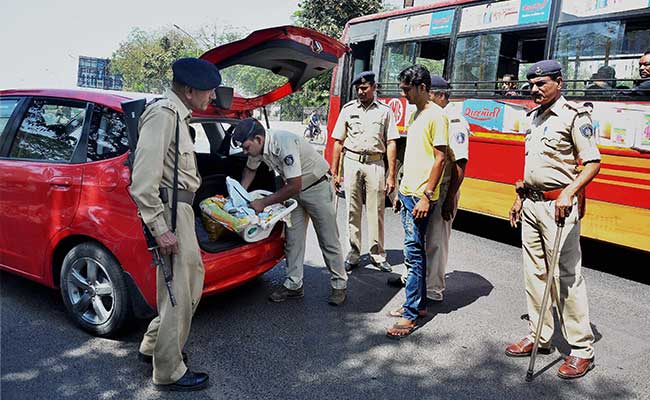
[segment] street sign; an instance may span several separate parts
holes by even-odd
[[[110,74],[110,60],[106,59],[80,56],[78,68],[77,86],[88,88],[95,88],[113,90],[122,90],[123,86],[122,75],[118,74]]]

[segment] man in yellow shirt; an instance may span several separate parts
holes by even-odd
[[[426,314],[426,262],[425,237],[430,217],[439,197],[441,178],[445,165],[448,142],[448,122],[441,107],[429,101],[429,92],[431,84],[431,77],[429,71],[421,65],[414,65],[404,70],[399,74],[400,90],[409,103],[415,105],[417,110],[411,115],[408,123],[407,140],[403,168],[403,177],[400,184],[398,200],[401,205],[401,217],[405,232],[404,247],[404,258],[409,271],[405,288],[406,300],[401,309],[391,312],[392,316],[400,317],[399,321],[387,330],[387,336],[396,339],[406,337],[415,329],[417,316]]]

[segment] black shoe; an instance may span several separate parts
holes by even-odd
[[[387,285],[393,287],[399,288],[403,288],[405,285],[405,284],[400,275],[400,277],[396,277],[390,278],[387,279]]]
[[[138,360],[139,360],[144,363],[151,364],[153,363],[153,356],[144,354],[140,352],[138,352]],[[182,358],[184,363],[187,364],[188,362],[188,358],[187,353],[183,352],[182,353]]]
[[[360,264],[358,263],[351,263],[347,261],[345,263],[345,270],[346,272],[350,272],[355,269],[359,267]]]
[[[188,369],[184,375],[180,379],[174,383],[170,384],[155,384],[158,390],[167,391],[194,391],[203,389],[207,387],[209,382],[209,378],[208,374],[204,373],[196,372],[198,373],[193,372]]]

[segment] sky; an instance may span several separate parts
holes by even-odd
[[[21,88],[75,88],[79,56],[110,58],[134,27],[151,30],[177,25],[186,31],[191,32],[207,24],[229,25],[251,31],[268,27],[291,24],[291,16],[298,8],[298,0],[115,0],[99,2],[84,0],[1,0],[0,53],[2,57],[0,64],[0,89]]]

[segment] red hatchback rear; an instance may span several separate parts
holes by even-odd
[[[52,287],[60,287],[64,302],[73,319],[82,327],[93,334],[105,336],[115,333],[131,315],[144,317],[153,315],[156,302],[155,275],[150,254],[146,247],[136,207],[129,194],[130,174],[126,162],[129,144],[120,103],[135,96],[77,90],[0,90],[0,267]],[[193,118],[192,125],[197,133],[197,161],[203,181],[195,200],[195,215],[200,216],[198,203],[206,197],[227,193],[225,182],[226,175],[239,180],[246,159],[231,150],[229,133],[240,118],[251,115],[252,109],[263,106],[297,90],[307,79],[331,69],[346,49],[340,43],[319,33],[304,28],[282,27],[255,32],[245,39],[208,52],[204,57],[223,69],[237,65],[267,69],[287,80],[278,90],[252,98],[235,97],[232,109],[228,110],[215,106]],[[265,273],[283,258],[282,225],[278,224],[267,239],[254,243],[246,243],[237,235],[228,232],[211,242],[201,222],[197,217],[197,233],[206,270],[204,294],[216,293],[241,284]],[[259,170],[251,189],[275,190],[275,176],[269,169]]]

